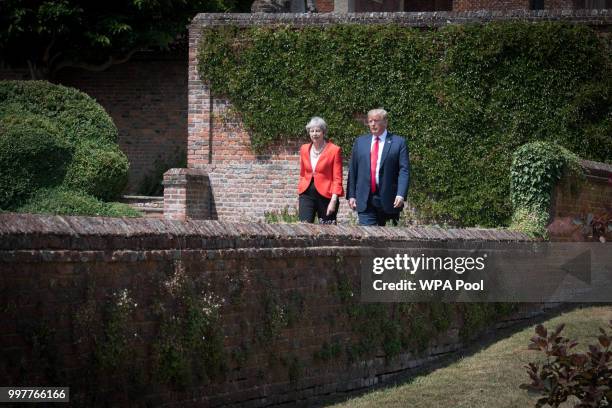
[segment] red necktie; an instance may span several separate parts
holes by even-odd
[[[376,171],[378,158],[379,144],[379,140],[380,140],[378,136],[376,136],[373,147],[371,151],[371,192],[374,193],[376,192]]]

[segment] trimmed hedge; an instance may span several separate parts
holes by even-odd
[[[103,202],[85,193],[78,191],[73,191],[60,187],[46,189],[40,189],[33,195],[30,201],[17,209],[18,212],[45,214],[66,215],[80,215],[95,216],[118,217],[140,217],[142,214],[128,205],[121,203],[109,203]]]
[[[68,143],[61,138],[59,130],[45,117],[29,114],[21,115],[7,115],[0,118],[0,208],[13,208],[26,200],[32,193],[40,188],[57,185],[62,182],[72,155],[72,150]]]
[[[371,108],[382,106],[390,112],[390,130],[407,138],[412,164],[411,202],[419,211],[419,217],[459,225],[499,226],[508,224],[511,213],[509,174],[512,154],[520,145],[537,140],[558,143],[585,158],[607,162],[612,161],[612,73],[609,48],[590,27],[557,23],[536,23],[511,22],[474,25],[450,25],[438,30],[424,31],[396,26],[335,25],[326,27],[254,27],[243,29],[231,26],[205,28],[199,47],[199,72],[215,93],[229,98],[252,135],[253,146],[259,150],[288,138],[306,138],[303,126],[312,115],[321,115],[329,122],[329,136],[347,152],[356,136],[367,131],[359,119]]]
[[[14,209],[23,205],[38,188],[59,186],[89,194],[101,200],[111,200],[118,197],[126,185],[129,165],[127,158],[117,147],[117,130],[110,117],[99,104],[85,94],[76,90],[42,81],[0,81],[0,122],[3,126],[0,144],[0,155],[3,159],[0,170],[0,209]]]
[[[127,182],[129,164],[126,156],[115,143],[102,144],[98,142],[86,140],[77,145],[73,160],[67,173],[64,185],[70,189],[86,192],[104,201],[109,201],[119,197]]]

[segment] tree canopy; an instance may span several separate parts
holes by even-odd
[[[125,62],[138,50],[153,48],[165,49],[185,35],[187,25],[198,12],[223,12],[248,10],[251,1],[237,0],[111,0],[102,2],[78,0],[5,0],[0,3],[0,47],[4,61],[10,64],[27,64],[33,79],[52,77],[54,73],[65,67],[75,67],[93,70],[103,70],[114,64]]]

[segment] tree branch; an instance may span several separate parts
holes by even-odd
[[[76,68],[97,72],[107,70],[111,66],[127,62],[139,49],[133,49],[124,56],[120,58],[115,58],[114,56],[110,56],[106,61],[100,64],[91,64],[69,60],[66,60],[59,63],[52,69],[54,74],[60,70],[67,67]]]

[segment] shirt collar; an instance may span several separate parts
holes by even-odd
[[[387,136],[387,129],[385,129],[383,133],[379,136],[380,141],[383,142],[384,142]],[[373,134],[372,137],[372,143],[375,139],[375,137]]]

